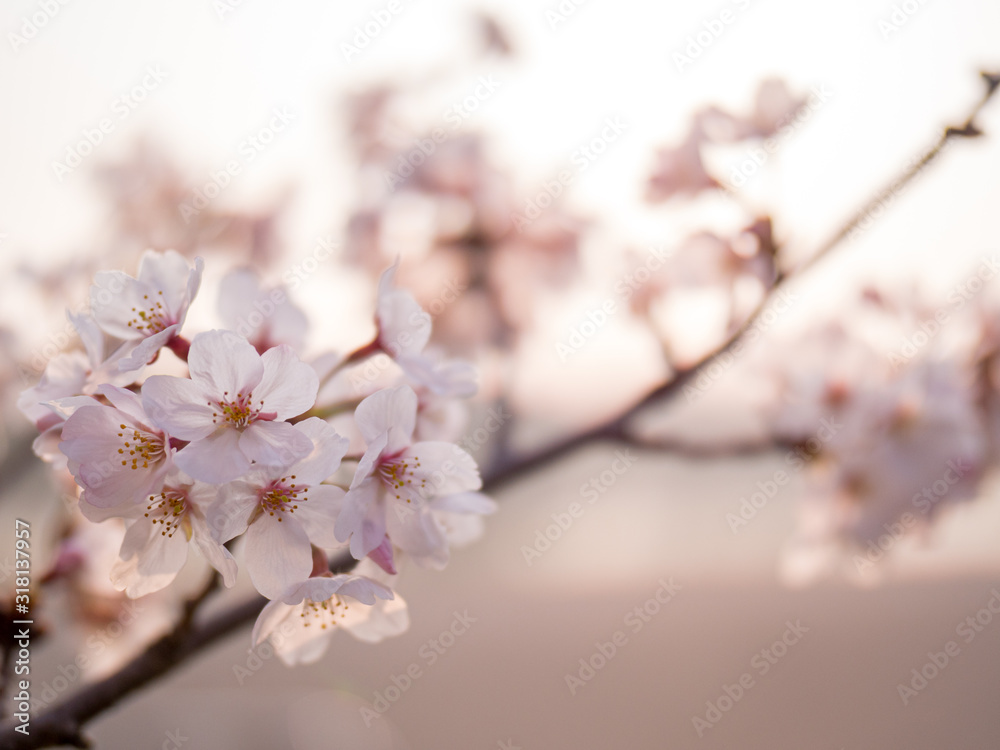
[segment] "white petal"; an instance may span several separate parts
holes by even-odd
[[[342,508],[345,491],[339,487],[328,485],[315,485],[308,488],[308,501],[299,504],[294,514],[306,531],[311,542],[317,546],[329,549],[339,546],[339,542],[334,533],[336,521]]]
[[[351,485],[351,489],[355,489],[373,474],[377,463],[383,452],[388,442],[388,433],[383,433],[376,438],[373,442],[369,444],[365,452],[357,465]]]
[[[279,345],[267,350],[261,357],[263,368],[263,376],[259,385],[254,390],[255,401],[262,400],[261,410],[267,412],[275,412],[279,420],[287,419],[308,411],[315,403],[318,390],[318,378],[313,368],[300,360],[291,348],[285,345]]]
[[[93,317],[85,314],[76,315],[67,310],[67,317],[79,335],[86,351],[92,368],[100,364],[104,359],[104,337],[102,332]]]
[[[313,449],[313,442],[294,426],[286,422],[256,421],[243,430],[239,440],[239,449],[250,460],[264,466],[275,467],[288,467],[310,454]]]
[[[377,481],[371,479],[356,488],[352,488],[344,497],[342,510],[337,519],[335,527],[335,538],[341,542],[350,541],[351,554],[357,559],[362,559],[382,542],[386,532],[386,522],[384,509],[378,497],[381,490]]]
[[[261,380],[264,370],[260,357],[252,346],[243,338],[229,331],[213,330],[197,334],[193,339],[188,355],[188,364],[191,378],[203,386],[207,393],[218,399],[229,398],[235,400],[238,394],[246,394],[255,390]]]
[[[399,263],[398,258],[396,263],[382,274],[378,286],[376,308],[376,315],[379,331],[379,341],[383,348],[394,357],[404,354],[416,354],[423,350],[430,337],[432,325],[430,316],[421,308],[411,293],[394,287],[394,279]]]
[[[425,489],[422,494],[426,497],[438,496],[478,489],[483,486],[475,460],[466,452],[454,443],[439,441],[424,441],[415,444],[405,450],[400,457],[410,459],[412,478],[426,480]],[[412,465],[419,458],[420,467]]]
[[[207,437],[190,443],[174,455],[174,463],[192,478],[213,484],[221,484],[238,478],[247,473],[251,467],[250,461],[240,449],[240,434],[237,430],[229,428],[221,428]]]
[[[418,400],[415,392],[408,386],[404,385],[393,388],[383,389],[364,399],[355,410],[355,418],[358,428],[368,445],[382,434],[391,434],[393,438],[385,450],[391,453],[401,450],[408,444],[415,427]]]
[[[367,616],[356,618],[349,618],[343,623],[343,627],[356,638],[366,643],[377,643],[388,637],[394,637],[406,631],[409,627],[409,620],[406,601],[397,594],[392,600],[378,600],[367,612],[362,612]]]
[[[413,557],[418,564],[435,569],[442,569],[448,561],[447,540],[443,530],[430,511],[425,507],[412,508],[412,504],[390,498],[389,507],[385,514],[388,534],[394,545]]]
[[[258,485],[245,481],[233,481],[220,488],[217,499],[209,508],[206,514],[206,522],[214,539],[220,543],[225,543],[246,531],[253,512],[259,503]]]
[[[313,449],[309,455],[295,464],[290,470],[297,475],[299,482],[306,485],[318,484],[327,479],[337,470],[343,457],[349,448],[350,441],[337,433],[331,425],[322,419],[312,417],[295,425],[296,429],[312,441]]]
[[[115,408],[124,412],[139,422],[148,425],[150,420],[146,415],[142,405],[142,400],[140,396],[131,390],[108,384],[102,384],[97,391],[106,398]]]
[[[94,283],[90,289],[90,307],[92,315],[102,330],[111,335],[124,340],[132,340],[143,338],[145,334],[136,328],[137,311],[147,310],[149,297],[156,297],[156,290],[120,271],[103,271],[95,274]],[[132,320],[133,326],[127,325]]]
[[[401,355],[395,359],[410,380],[427,388],[437,395],[459,398],[467,398],[475,395],[478,388],[476,381],[477,373],[475,366],[468,362],[460,360],[439,361],[424,354],[418,355]]]
[[[255,587],[265,597],[273,599],[279,597],[293,585],[308,577],[312,569],[312,555],[309,540],[302,526],[288,514],[279,522],[280,515],[271,516],[263,515],[251,525],[247,532],[246,553],[246,568]]]
[[[250,640],[254,645],[258,645],[272,633],[300,607],[287,604],[279,599],[274,599],[264,606],[255,623]]]
[[[162,375],[156,375],[147,379],[142,387],[142,402],[145,413],[152,422],[170,435],[185,440],[196,440],[209,436],[216,428],[213,419],[213,407],[208,404],[209,397],[201,386],[188,379]]]
[[[231,587],[235,584],[237,572],[237,564],[231,553],[221,544],[212,539],[210,530],[205,521],[197,518],[192,515],[190,519],[192,526],[192,535],[191,542],[214,569],[219,572],[226,587]]]
[[[119,555],[121,559],[111,570],[111,582],[118,590],[125,590],[128,597],[135,598],[163,589],[172,581],[183,566],[187,557],[187,541],[183,531],[178,529],[171,538],[162,534],[159,525],[150,523],[148,519],[142,518],[133,523],[126,532]]]
[[[118,369],[122,372],[131,372],[139,370],[148,364],[160,350],[164,346],[180,331],[180,324],[174,324],[162,330],[139,341],[126,356],[118,360]]]
[[[136,278],[162,293],[161,297],[169,310],[175,314],[189,303],[188,290],[189,280],[192,270],[185,258],[173,249],[162,252],[147,250],[142,257]]]

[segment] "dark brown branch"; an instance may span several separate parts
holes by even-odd
[[[89,747],[81,731],[89,721],[132,693],[171,671],[195,654],[255,620],[266,600],[259,596],[223,611],[201,624],[192,623],[197,604],[214,589],[212,584],[185,606],[185,613],[175,631],[156,641],[118,672],[96,683],[84,687],[77,693],[33,720],[29,736],[14,731],[15,724],[9,719],[0,728],[0,749],[27,750],[63,744],[78,747]],[[484,490],[490,492],[517,478],[522,477],[595,441],[629,440],[628,425],[635,415],[650,405],[664,402],[684,389],[710,364],[730,350],[765,310],[775,291],[794,275],[799,275],[843,241],[875,207],[910,181],[939,154],[950,138],[978,136],[975,118],[1000,85],[1000,76],[983,74],[988,90],[962,125],[946,129],[937,143],[897,179],[875,196],[852,217],[805,263],[790,273],[779,276],[769,294],[750,318],[725,342],[695,365],[677,373],[673,378],[654,389],[619,417],[561,441],[528,456],[503,455],[484,475]],[[346,556],[331,563],[331,571],[340,572],[351,569],[355,561]]]

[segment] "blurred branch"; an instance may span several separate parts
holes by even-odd
[[[183,615],[174,631],[158,640],[116,673],[98,682],[84,687],[74,695],[31,721],[29,736],[15,731],[16,723],[9,719],[0,726],[0,747],[23,750],[61,745],[84,748],[90,745],[81,732],[88,722],[130,694],[168,673],[202,650],[253,622],[267,601],[259,596],[226,609],[200,624],[194,622],[196,609],[218,584],[214,579],[184,607]],[[635,445],[637,440],[628,430],[629,422],[646,407],[666,401],[692,381],[717,358],[729,351],[765,310],[777,290],[790,279],[801,274],[843,241],[875,207],[910,181],[939,155],[950,139],[981,135],[974,119],[1000,86],[1000,75],[984,74],[987,90],[962,124],[945,130],[937,143],[899,177],[878,193],[856,213],[804,263],[792,271],[778,276],[768,295],[739,329],[698,363],[677,372],[673,378],[657,387],[620,416],[526,456],[518,456],[501,450],[483,477],[483,490],[490,492],[572,453],[577,449],[597,441],[620,441]],[[331,562],[331,572],[347,572],[357,562],[345,554]],[[680,451],[681,445],[665,443],[656,447]]]
[[[985,73],[980,74],[987,89],[981,98],[972,108],[962,124],[945,128],[936,143],[900,175],[877,193],[857,211],[806,261],[791,271],[779,274],[767,294],[746,321],[718,347],[704,356],[699,362],[676,372],[673,378],[656,387],[632,407],[616,418],[556,443],[527,457],[507,456],[494,462],[484,474],[484,484],[497,487],[570,454],[579,448],[597,441],[630,441],[628,423],[649,406],[666,402],[694,380],[721,356],[728,352],[759,319],[780,289],[791,279],[801,275],[841,243],[867,216],[890,196],[909,183],[933,161],[937,158],[951,139],[982,135],[974,120],[1000,87],[1000,74]]]

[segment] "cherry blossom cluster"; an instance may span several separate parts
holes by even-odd
[[[268,599],[252,635],[258,644],[283,628],[275,650],[289,664],[317,660],[327,647],[326,635],[341,627],[370,642],[403,631],[408,625],[403,601],[389,588],[401,557],[438,570],[448,562],[451,542],[470,537],[469,527],[495,507],[479,490],[482,484],[475,460],[455,443],[429,437],[422,421],[434,419],[433,412],[476,392],[475,371],[469,363],[443,359],[430,348],[431,319],[410,293],[394,286],[395,265],[383,273],[377,291],[374,340],[345,357],[332,352],[307,362],[299,357],[306,316],[289,301],[253,308],[259,300],[276,298],[248,271],[234,271],[221,284],[220,311],[232,329],[207,330],[186,338],[185,320],[199,289],[204,266],[200,258],[191,263],[177,252],[146,251],[135,278],[119,271],[97,273],[91,286],[89,313],[70,316],[85,350],[62,353],[50,361],[39,383],[22,394],[18,406],[37,425],[36,453],[76,480],[79,512],[95,523],[121,518],[127,529],[110,576],[113,586],[133,599],[162,590],[178,576],[192,546],[230,587],[237,579],[237,552],[254,587]],[[372,379],[348,377],[376,354],[392,358],[393,368]],[[351,574],[331,574],[330,558],[347,550],[358,562]]]

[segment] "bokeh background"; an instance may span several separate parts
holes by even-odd
[[[0,13],[0,90],[7,112],[0,120],[0,344],[5,348],[2,528],[31,517],[40,551],[60,534],[61,493],[26,445],[33,435],[13,404],[64,340],[63,308],[81,309],[94,270],[134,267],[146,246],[204,255],[209,267],[194,325],[215,325],[212,285],[231,267],[250,263],[267,281],[290,284],[312,323],[305,351],[346,350],[367,340],[376,274],[400,255],[402,280],[434,311],[450,281],[467,290],[460,304],[442,303],[434,321],[443,346],[478,361],[484,380],[466,429],[471,436],[501,399],[512,417],[511,450],[528,451],[611,417],[715,345],[760,297],[752,283],[719,292],[731,277],[689,261],[691,276],[712,282],[667,287],[646,311],[618,314],[567,358],[556,347],[608,298],[615,281],[657,247],[671,256],[698,229],[731,236],[755,219],[770,218],[782,269],[801,261],[983,95],[978,70],[1000,68],[1000,6],[982,0],[812,3],[772,0],[707,3],[408,0],[351,3],[183,0],[166,5],[106,0],[50,4],[10,0]],[[598,442],[501,488],[483,538],[438,573],[407,567],[399,582],[413,621],[407,634],[373,647],[341,636],[321,664],[292,670],[269,658],[247,678],[249,633],[240,634],[93,723],[97,748],[154,748],[184,736],[183,748],[776,748],[996,748],[1000,624],[986,625],[966,644],[955,629],[989,604],[1000,581],[1000,498],[987,468],[967,499],[896,545],[871,575],[789,562],[816,479],[798,472],[735,534],[727,516],[786,464],[782,380],[764,376],[814,355],[801,342],[823,340],[820,323],[834,318],[869,325],[857,301],[870,286],[897,302],[917,294],[932,308],[997,250],[1000,107],[994,102],[976,121],[986,136],[957,142],[863,231],[791,284],[798,302],[767,331],[760,346],[690,403],[682,397],[645,416],[661,447],[629,447],[632,464],[529,566],[523,550],[616,459],[617,444]],[[680,145],[705,107],[746,114],[762,81],[781,78],[793,96],[829,92],[750,179],[734,190],[650,201],[660,150]],[[50,682],[87,641],[63,621],[55,592],[50,637],[35,652],[39,683]],[[387,190],[386,175],[437,127],[448,135],[428,168],[397,190]],[[566,169],[572,175],[555,204],[524,234],[500,227]],[[962,652],[905,706],[896,689],[951,639]],[[234,158],[240,171],[192,222],[183,222],[177,207]],[[414,663],[422,674],[370,728],[358,711]],[[628,641],[585,685],[571,692],[566,679],[619,629]],[[758,143],[739,140],[705,149],[708,169],[725,181]],[[755,683],[710,729],[700,732],[692,722],[748,671]],[[789,620],[809,631],[763,675],[752,660],[785,633]],[[672,578],[680,591],[635,632],[625,619]],[[453,622],[456,610],[476,620],[432,665],[425,647]],[[54,169],[104,117],[114,125],[70,173]],[[733,20],[687,65],[676,58],[725,12]],[[273,123],[276,109],[290,121],[269,143],[247,148],[247,139]],[[611,118],[622,130],[602,153],[580,158]],[[335,243],[336,253],[300,276],[321,241]],[[389,18],[361,47],[357,37],[374,18]],[[882,357],[901,339],[895,328],[875,345]],[[41,11],[47,20],[30,39],[23,25]],[[495,448],[492,436],[478,447],[485,466]],[[878,379],[862,362],[852,377]],[[836,368],[836,352],[815,366]]]

